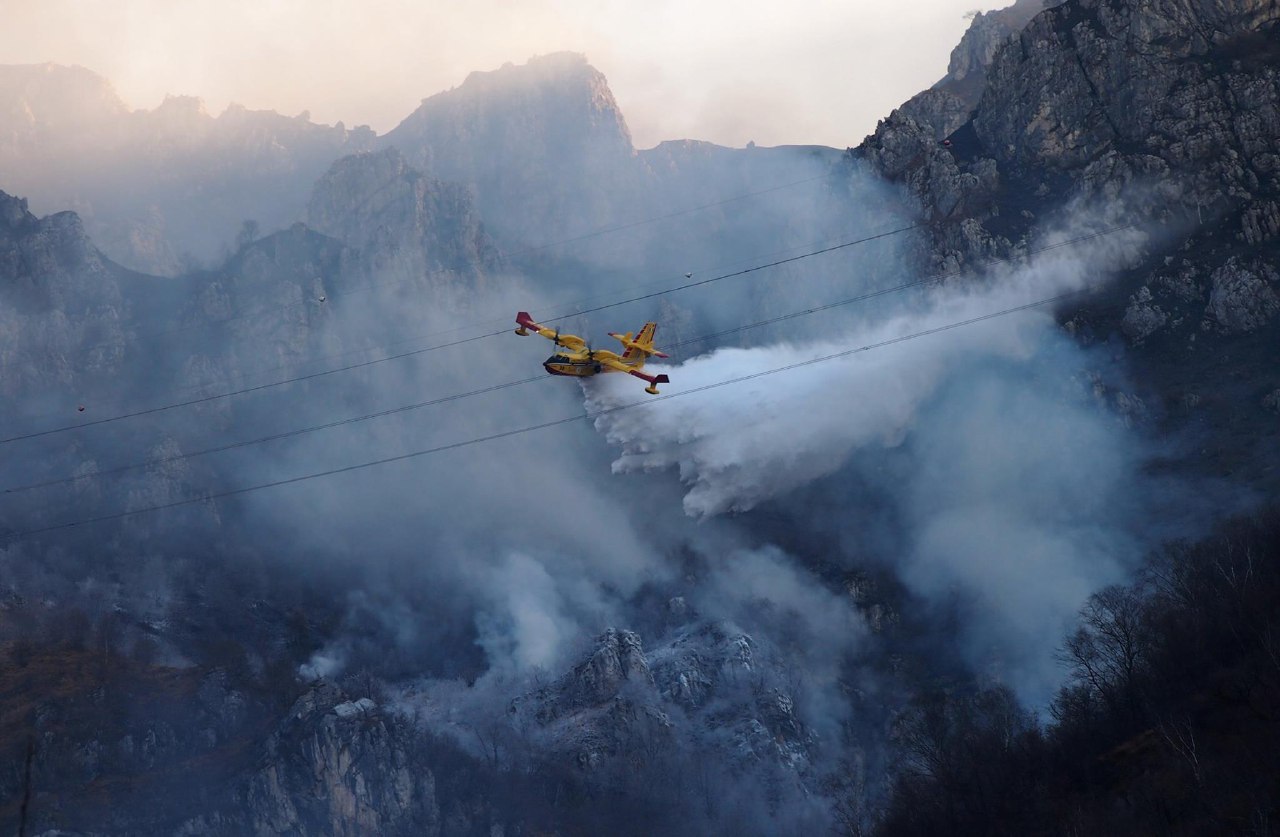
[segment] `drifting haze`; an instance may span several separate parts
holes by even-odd
[[[469,72],[560,50],[582,51],[607,75],[640,148],[673,138],[694,137],[727,145],[805,143],[842,147],[855,144],[890,110],[946,73],[946,56],[965,28],[964,12],[1002,6],[988,0],[930,0],[894,7],[868,1],[804,0],[799,3],[674,2],[594,4],[554,0],[523,3],[391,0],[310,2],[299,0],[167,3],[162,0],[128,0],[107,4],[68,0],[8,0],[0,40],[0,62],[81,64],[111,79],[131,108],[153,108],[169,93],[201,96],[215,114],[231,102],[291,114],[309,110],[316,121],[368,124],[381,133],[391,129],[425,97],[461,83]]]

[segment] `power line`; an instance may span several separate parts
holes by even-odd
[[[506,254],[506,258],[511,259],[617,232],[635,228],[704,210],[826,179],[830,175],[825,174],[731,197],[715,202],[687,208],[661,215],[613,226],[603,226],[570,238],[522,248]],[[252,310],[216,321],[199,324],[193,328],[203,331],[222,327],[243,319],[283,312],[303,306],[324,303],[314,298],[305,298],[294,302]],[[422,275],[369,283],[351,288],[325,293],[325,300],[342,298],[380,288],[405,284],[423,279],[448,276],[459,271],[437,270]],[[150,339],[192,330],[191,326],[175,326],[170,328],[138,334],[135,339]],[[82,347],[82,351],[115,344],[115,341],[102,341]]]
[[[157,458],[92,473],[67,477],[4,489],[4,493],[18,493],[89,478],[96,478],[145,467],[150,467],[297,436],[463,399],[540,380],[551,380],[545,376],[540,375],[469,391],[312,426],[300,428],[187,453]],[[667,349],[674,349],[773,324],[863,301],[891,293],[936,283],[964,272],[956,270],[885,288],[815,307],[745,324],[726,330],[669,344]],[[1128,224],[1029,251],[1026,255],[1036,255],[1133,227]],[[986,264],[1011,261],[1006,258],[989,260]]]
[[[763,371],[645,400],[603,409],[592,414],[581,414],[398,455],[260,484],[211,493],[191,498],[19,532],[9,536],[11,541],[51,532],[236,496],[266,489],[285,486],[468,447],[588,419],[594,420],[606,415],[790,371],[970,325],[1067,299],[1093,289],[1080,289],[959,321]]]
[[[837,251],[853,246],[885,238],[925,226],[923,223],[916,223],[889,231],[834,245],[795,256],[748,268],[739,271],[689,283],[667,290],[643,294],[619,301],[577,311],[573,313],[549,319],[545,322],[553,322],[575,316],[579,316],[661,296],[676,291],[688,289],[714,283],[723,279],[735,277]]]
[[[259,372],[269,372],[292,369],[297,370],[322,361],[367,354],[374,351],[387,350],[395,346],[413,343],[426,338],[439,337],[466,331],[475,327],[508,322],[509,316],[476,321],[442,331],[436,330],[415,334],[377,346],[370,346],[322,355],[312,356],[301,362],[281,364]],[[579,313],[578,307],[594,300],[609,298],[618,292],[614,289],[607,292],[572,300],[548,302],[559,309],[566,309],[565,313],[543,318],[547,323],[575,316]],[[808,244],[775,250],[752,257],[723,264],[723,268],[750,262],[755,258],[765,258],[804,250],[834,239],[830,237]],[[627,283],[627,287],[640,288],[655,287],[671,280],[665,279],[642,283]],[[206,381],[202,383],[179,388],[177,392],[205,389],[214,381]],[[219,379],[245,378],[245,372]],[[708,268],[702,268],[698,273],[705,272]]]
[[[829,175],[824,174],[731,197],[715,202],[674,211],[666,214],[612,226],[603,226],[573,237],[537,245],[527,246],[506,254],[506,258],[511,259],[616,232],[627,230],[762,195],[826,179]],[[415,276],[381,282],[368,283],[347,290],[334,292],[331,297],[340,298],[382,287],[389,287],[415,281]],[[445,276],[453,271],[436,271],[426,276]],[[301,305],[306,301],[281,306],[280,310]],[[272,309],[263,309],[261,313],[269,313]]]
[[[72,482],[83,479],[97,478],[147,467],[152,467],[202,456],[279,440],[437,405],[480,395],[537,381],[550,380],[545,374],[493,385],[479,389],[387,409],[367,414],[291,430],[196,451],[151,459],[98,471],[4,489],[4,494],[12,494]]]
[[[0,439],[0,445],[105,424],[269,389],[293,383],[310,380],[470,343],[506,333],[508,329],[500,330],[340,367],[216,394],[209,395],[89,421],[42,430]],[[767,263],[598,306],[547,320],[553,322],[584,314],[592,313],[705,285],[829,253],[905,232],[924,225],[917,223],[890,231],[848,241],[835,245]]]
[[[968,268],[932,275],[920,280],[884,289],[861,296],[759,322],[736,327],[712,334],[671,344],[665,344],[665,348],[674,349],[762,326],[776,323],[840,306],[961,275],[974,269],[1013,261],[1015,257],[991,258]],[[323,360],[362,354],[435,336],[440,337],[466,330],[472,326],[507,321],[507,317],[489,319],[443,331],[435,331],[411,336],[379,346],[354,349],[343,352],[317,356],[291,366],[298,368]],[[1030,256],[1134,227],[1129,224],[1119,226],[1027,252],[1023,256]],[[575,307],[572,311],[541,318],[542,322],[559,322],[588,312]],[[565,306],[576,305],[609,296],[609,294],[600,294],[573,302],[565,302]],[[800,248],[793,247],[763,255],[773,255],[792,252]],[[198,389],[209,385],[205,383],[182,389]],[[291,368],[289,363],[266,371]],[[642,287],[657,285],[660,281],[637,286]]]
[[[914,288],[928,286],[969,272],[974,268],[966,268],[931,275],[917,280],[864,293],[856,296],[734,327],[700,337],[683,340],[667,346],[672,349],[703,342],[741,332],[798,318]],[[1135,227],[1135,224],[1124,224],[1054,244],[1028,251],[1017,258],[1023,258],[1081,243]],[[982,268],[1014,261],[1015,257],[991,258],[975,267]]]

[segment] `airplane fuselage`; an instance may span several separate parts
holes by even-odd
[[[565,355],[554,355],[545,360],[543,365],[547,372],[553,375],[581,377],[585,377],[604,372],[616,371],[604,366],[596,360],[575,359]]]
[[[646,382],[645,392],[654,395],[658,394],[657,384],[670,382],[666,374],[650,374],[642,371],[648,356],[668,357],[653,347],[653,338],[657,323],[647,322],[637,335],[609,333],[627,348],[623,355],[608,350],[592,350],[581,337],[561,333],[558,328],[553,330],[534,322],[528,313],[521,311],[516,318],[518,335],[525,336],[534,332],[554,342],[560,350],[543,362],[544,369],[551,375],[574,377],[587,377],[610,372],[623,372]]]

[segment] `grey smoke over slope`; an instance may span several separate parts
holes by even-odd
[[[499,761],[473,730],[504,728],[524,755],[571,766],[667,744],[714,772],[730,808],[742,801],[760,830],[800,829],[825,780],[881,746],[896,699],[894,644],[916,642],[926,671],[974,672],[1012,684],[1029,704],[1041,705],[1059,678],[1052,652],[1078,605],[1098,587],[1123,578],[1147,538],[1147,503],[1160,489],[1142,474],[1148,445],[1111,396],[1108,349],[1083,349],[1058,328],[1046,307],[698,393],[689,390],[917,334],[1103,281],[1145,248],[1140,235],[1125,232],[946,286],[701,341],[712,352],[672,366],[671,399],[583,421],[400,462],[169,509],[153,507],[586,415],[577,383],[556,378],[104,478],[93,471],[463,393],[537,374],[550,344],[503,334],[358,370],[24,445],[5,462],[28,480],[79,473],[83,479],[0,505],[0,523],[12,530],[132,509],[146,514],[11,545],[0,559],[5,592],[29,611],[87,606],[94,619],[124,612],[161,640],[166,662],[227,665],[200,644],[211,635],[245,646],[243,669],[279,661],[286,680],[360,677],[426,695],[428,729],[452,735],[480,761]],[[0,406],[0,417],[35,428],[88,391],[92,414],[173,400],[173,388],[225,390],[508,327],[515,310],[566,314],[564,329],[613,348],[605,333],[659,320],[659,347],[905,282],[926,248],[908,234],[582,315],[601,304],[910,225],[903,197],[828,149],[720,149],[686,142],[636,155],[653,177],[630,191],[608,189],[605,216],[561,183],[575,236],[502,188],[486,197],[530,223],[529,238],[497,243],[523,252],[505,276],[465,187],[431,180],[391,151],[345,158],[317,186],[309,219],[325,236],[298,225],[246,245],[220,268],[170,283],[120,276],[124,302],[103,309],[126,325],[121,363],[76,381],[49,374],[50,392]],[[32,357],[54,370],[72,368],[94,336],[63,328],[58,309],[16,319]],[[616,688],[593,667],[601,641],[634,630],[633,680]],[[585,383],[587,411],[646,401],[635,379],[609,375]],[[871,566],[910,591],[898,614],[872,613],[857,576]],[[480,166],[523,170],[529,161],[506,153],[530,145],[517,131],[508,146],[468,147]],[[1103,222],[1081,213],[1029,249],[1073,238]],[[666,719],[662,732],[637,743],[635,718]],[[925,638],[878,635],[899,614]],[[575,162],[564,154],[545,168],[550,180]],[[777,784],[789,784],[791,803],[773,802]],[[606,744],[573,734],[579,722]],[[860,712],[882,697],[881,716]]]

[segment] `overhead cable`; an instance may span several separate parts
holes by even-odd
[[[101,425],[274,388],[294,383],[315,379],[470,343],[506,333],[508,329],[494,331],[435,345],[276,381],[199,397],[79,423],[30,432],[0,439],[0,445]],[[574,316],[606,310],[635,302],[701,286],[822,255],[915,229],[921,224],[914,224],[890,231],[860,238],[786,258],[614,302],[593,307],[547,320],[553,322]]]
[[[486,443],[588,419],[592,420],[621,411],[642,407],[794,370],[974,324],[1064,300],[1093,289],[1086,287],[1020,305],[865,345],[774,368],[636,402],[603,409],[596,412],[571,416],[411,452],[270,482],[210,493],[190,498],[18,532],[11,535],[10,540],[21,540],[35,535],[136,516],[153,512],[227,498],[267,489],[286,486]]]

